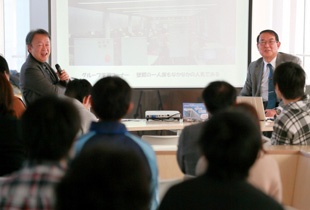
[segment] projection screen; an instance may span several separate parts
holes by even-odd
[[[83,78],[88,80],[93,84],[99,79],[106,76],[119,76],[123,78],[134,88],[203,88],[210,82],[216,80],[225,80],[237,87],[243,86],[246,77],[248,60],[249,1],[239,0],[96,0],[53,0],[51,7],[52,27],[51,31],[52,39],[52,65],[58,64],[67,71],[71,78]]]

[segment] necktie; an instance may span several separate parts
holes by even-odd
[[[269,62],[269,64],[267,64],[267,68],[268,67],[270,71],[269,70],[268,83],[268,103],[266,109],[274,109],[276,104],[277,97],[275,91],[273,83],[273,71],[272,66]]]

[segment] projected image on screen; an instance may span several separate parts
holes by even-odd
[[[87,79],[93,84],[102,77],[109,76],[118,76],[123,78],[134,88],[203,88],[210,82],[217,80],[225,80],[237,87],[242,87],[245,81],[247,70],[248,47],[249,1],[239,0],[54,0],[55,8],[52,13],[52,65],[58,63],[69,73],[70,77]]]
[[[188,65],[225,64],[235,64],[235,58],[236,41],[235,33],[235,18],[230,18],[236,16],[236,1],[232,0],[227,1],[209,0],[174,0],[130,1],[132,0],[90,2],[84,1],[76,1],[69,1],[69,26],[70,58],[71,56],[70,65],[111,65],[115,66],[122,65]],[[227,36],[220,35],[225,33]]]

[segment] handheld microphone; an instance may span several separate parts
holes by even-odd
[[[56,64],[55,66],[57,70],[57,71],[59,74],[59,75],[63,74],[61,72],[62,70],[59,64]]]

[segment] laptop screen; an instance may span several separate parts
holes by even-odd
[[[262,97],[258,97],[244,96],[238,96],[237,99],[237,103],[241,103],[241,102],[245,103],[249,103],[250,104],[255,108],[259,118],[259,120],[266,120],[264,108],[263,103]]]
[[[192,121],[198,122],[205,121],[208,117],[208,113],[205,107],[204,103],[183,103],[183,121],[189,121],[194,122]]]

